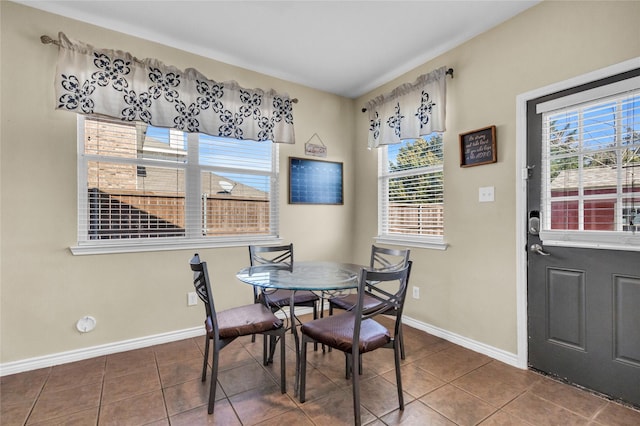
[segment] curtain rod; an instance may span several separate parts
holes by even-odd
[[[449,68],[445,73],[445,77],[446,75],[450,75],[453,80],[454,75],[454,71],[453,68]],[[361,109],[362,113],[365,113],[367,110],[368,109],[364,107]]]
[[[51,37],[47,35],[43,35],[40,37],[41,43],[46,44],[52,44],[61,47],[61,45],[60,41],[56,40]],[[296,104],[298,103],[298,99],[297,98],[293,98],[292,97],[291,102]]]

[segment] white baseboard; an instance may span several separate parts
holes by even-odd
[[[0,376],[8,375],[87,359],[156,345],[204,335],[204,329],[201,325],[197,327],[149,336],[118,342],[69,351],[0,364]],[[437,327],[403,316],[403,323],[474,351],[519,368],[516,355],[467,338]],[[310,308],[301,308],[298,314],[304,314],[313,312]]]
[[[170,332],[102,345],[53,354],[0,364],[0,376],[8,375],[87,359],[146,347],[171,342],[204,335],[204,329],[201,325],[193,328]]]
[[[471,350],[485,355],[520,369],[517,355],[488,345],[451,332],[403,315],[403,323],[409,326],[441,338]]]

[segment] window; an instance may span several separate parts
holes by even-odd
[[[578,98],[568,98],[549,102],[546,106],[542,103],[543,135],[543,229],[548,239],[617,243],[622,244],[640,229],[640,90],[632,87],[639,82],[637,78],[602,87],[595,97],[583,91]]]
[[[379,166],[379,232],[378,241],[391,243],[396,242],[434,248],[444,248],[443,203],[444,199],[443,172],[443,139],[441,133],[433,133],[418,139],[402,140],[400,144],[386,145],[380,149]]]
[[[149,126],[142,123],[128,123],[79,116],[79,137],[78,186],[79,201],[78,246],[71,249],[77,254],[115,251],[152,250],[200,246],[234,245],[262,239],[277,239],[278,229],[277,189],[278,185],[277,144],[217,137]]]

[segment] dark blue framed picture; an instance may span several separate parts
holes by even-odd
[[[343,163],[292,157],[289,157],[289,204],[326,204],[343,205]]]

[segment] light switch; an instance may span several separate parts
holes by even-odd
[[[493,185],[488,187],[480,187],[479,190],[479,202],[494,202],[494,189]]]

